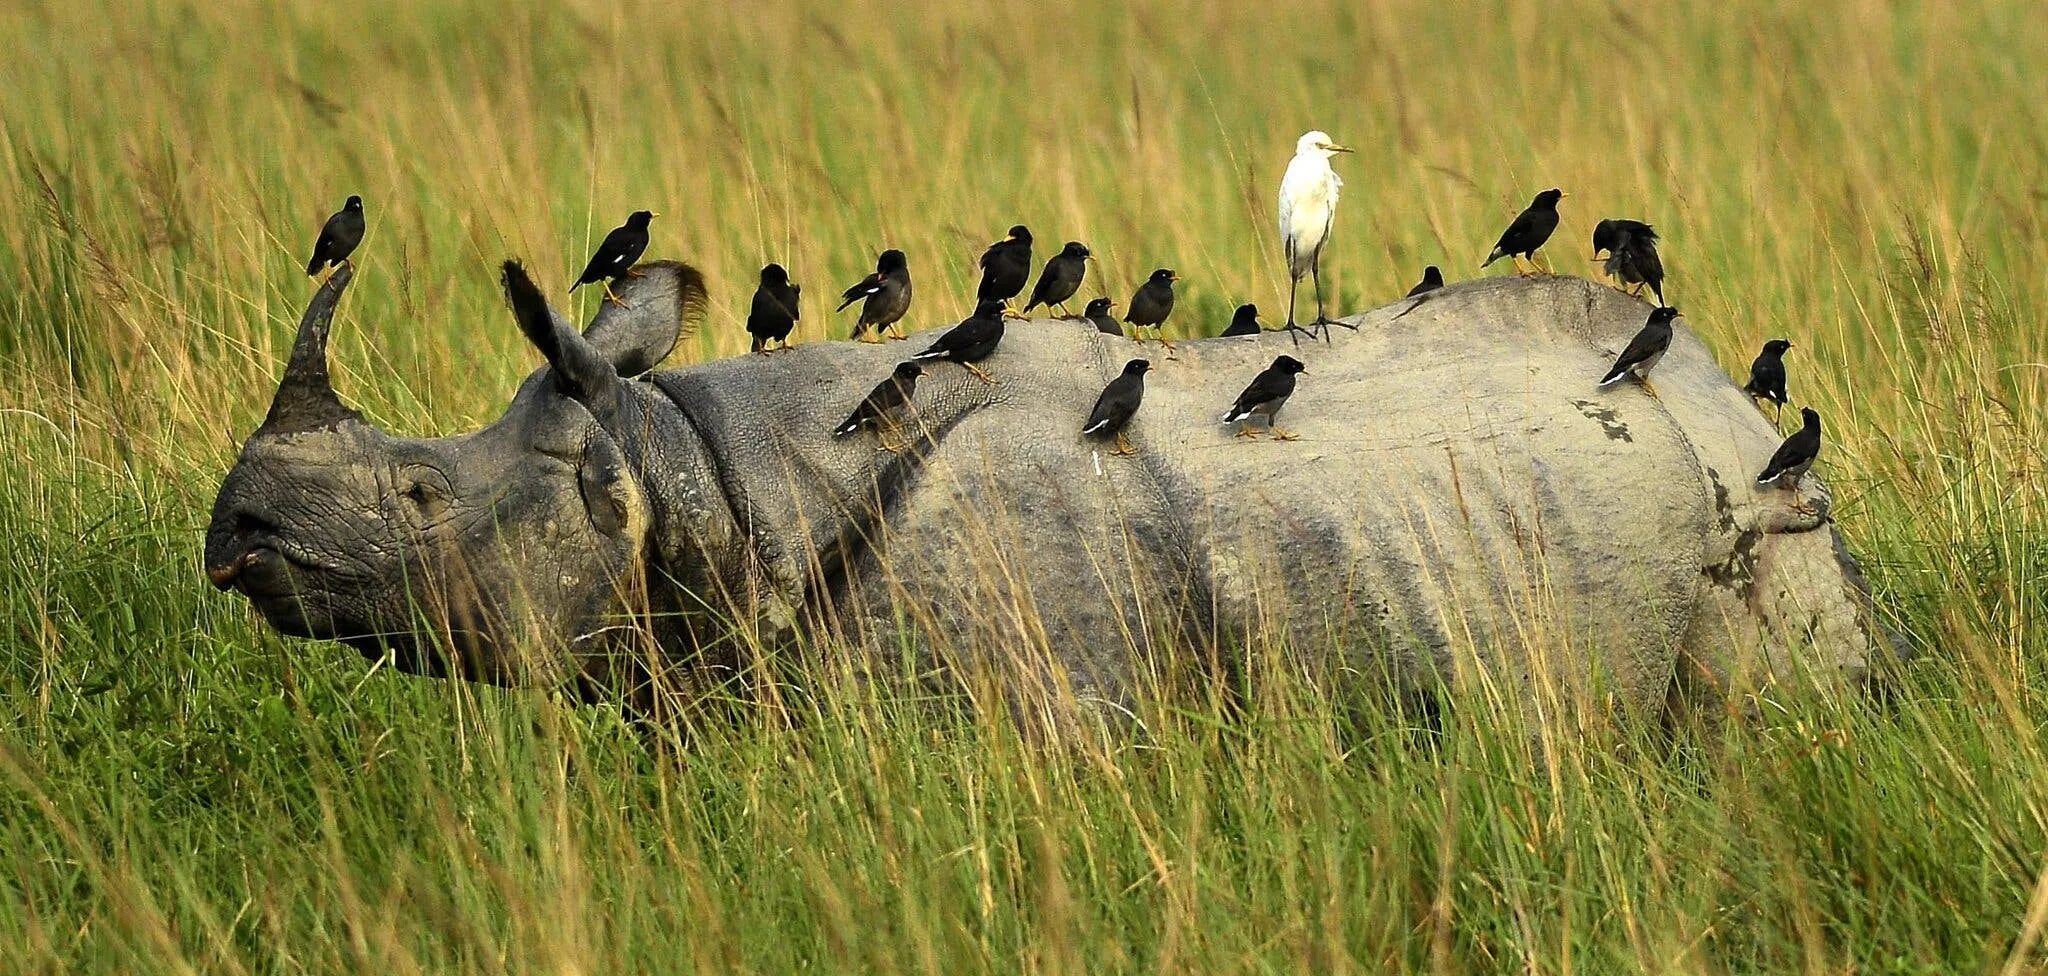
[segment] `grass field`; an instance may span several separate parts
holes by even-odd
[[[451,5],[86,0],[0,5],[0,878],[0,972],[867,972],[2048,972],[2047,503],[2042,422],[2048,387],[2048,32],[2032,3],[1499,3],[959,5],[590,2]],[[659,209],[653,253],[696,262],[712,281],[714,312],[678,361],[736,355],[755,270],[777,259],[814,295],[799,340],[844,336],[820,305],[890,245],[911,253],[921,329],[967,309],[974,253],[1011,223],[1090,243],[1119,302],[1156,265],[1185,275],[1179,333],[1216,332],[1239,300],[1283,306],[1272,197],[1296,135],[1311,127],[1363,151],[1337,160],[1347,186],[1326,278],[1345,312],[1390,301],[1430,262],[1468,278],[1501,227],[1540,188],[1572,190],[1551,260],[1579,273],[1598,216],[1643,216],[1666,233],[1671,297],[1733,371],[1770,335],[1794,337],[1793,396],[1827,415],[1838,520],[1917,655],[1886,705],[1792,701],[1754,721],[1664,741],[1632,731],[1560,751],[1545,770],[1475,702],[1435,742],[1405,733],[1398,714],[1342,721],[1314,691],[1275,680],[1247,716],[1162,705],[1145,748],[1043,753],[998,721],[951,720],[851,693],[822,699],[799,731],[746,720],[659,761],[608,711],[373,671],[346,649],[277,639],[202,580],[199,553],[208,504],[241,438],[260,420],[309,287],[301,268],[319,221],[352,191],[369,199],[371,230],[336,336],[337,386],[373,419],[401,432],[452,432],[492,418],[537,359],[504,314],[489,267],[514,254],[565,279],[627,210]]]

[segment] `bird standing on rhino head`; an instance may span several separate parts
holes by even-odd
[[[1319,274],[1320,255],[1330,237],[1342,182],[1329,161],[1335,153],[1349,153],[1353,150],[1334,143],[1328,134],[1318,130],[1303,133],[1281,183],[1278,206],[1279,229],[1290,276],[1289,308],[1285,330],[1296,333],[1304,332],[1295,322],[1295,301],[1299,280],[1305,274],[1313,277],[1318,315],[1310,327],[1319,329],[1327,342],[1329,320],[1326,315]]]
[[[624,305],[611,286],[624,278],[639,276],[633,269],[649,244],[649,226],[652,219],[660,214],[651,211],[641,210],[630,214],[625,224],[609,232],[571,288],[572,292],[584,285],[603,282],[607,302]]]
[[[1528,277],[1536,267],[1536,255],[1557,228],[1560,219],[1556,207],[1568,195],[1556,187],[1538,193],[1530,205],[1513,220],[1481,266],[1482,270],[1502,257],[1512,257],[1518,273]],[[1532,270],[1522,270],[1522,260],[1526,255]]]

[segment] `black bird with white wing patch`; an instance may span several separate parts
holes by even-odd
[[[1677,309],[1666,307],[1660,307],[1652,311],[1646,324],[1619,355],[1610,371],[1601,378],[1599,385],[1604,386],[1614,383],[1626,376],[1634,376],[1654,398],[1655,390],[1649,384],[1648,375],[1668,350],[1672,337],[1672,323],[1679,314]]]
[[[633,268],[648,247],[650,221],[659,214],[641,209],[632,213],[623,225],[608,233],[570,290],[589,284],[603,282],[607,301],[622,306],[626,305],[610,287],[626,277],[638,276]]]
[[[1818,412],[1809,407],[1801,410],[1802,428],[1786,438],[1755,481],[1760,486],[1776,485],[1797,492],[1803,475],[1813,466],[1822,446],[1821,422]],[[1812,510],[1801,501],[1795,501],[1795,510],[1810,514]]]
[[[880,342],[883,338],[908,339],[903,335],[889,333],[907,313],[912,297],[912,284],[904,251],[889,248],[879,255],[877,270],[843,292],[842,302],[835,311],[841,311],[858,300],[864,304],[850,336],[865,342]]]
[[[985,383],[993,384],[995,379],[976,364],[994,353],[1003,338],[1006,328],[1005,317],[1007,310],[1000,300],[984,299],[978,305],[974,314],[940,336],[930,347],[914,356],[915,360],[943,360],[959,364]]]
[[[1794,344],[1787,339],[1772,339],[1767,341],[1751,365],[1747,382],[1741,389],[1753,399],[1771,402],[1776,406],[1780,420],[1783,408],[1789,401],[1787,386],[1787,370],[1782,358]]]
[[[902,416],[912,404],[917,380],[924,372],[916,362],[903,362],[896,366],[891,376],[878,384],[833,433],[834,438],[843,438],[863,429],[875,430],[883,435],[880,447],[893,452],[901,449],[900,445],[892,445],[886,435],[900,428]]]
[[[1223,417],[1225,426],[1255,417],[1262,417],[1265,427],[1278,440],[1294,440],[1299,436],[1274,426],[1277,413],[1294,392],[1297,375],[1305,372],[1304,364],[1290,356],[1280,355],[1247,386]],[[1257,437],[1259,431],[1247,425],[1240,425],[1238,437]]]
[[[1116,448],[1112,453],[1119,456],[1135,453],[1135,449],[1124,434],[1124,429],[1142,404],[1145,374],[1152,365],[1145,359],[1134,359],[1127,362],[1121,374],[1110,382],[1101,393],[1082,429],[1083,436],[1115,438]]]
[[[1539,193],[1528,207],[1518,215],[1503,234],[1483,264],[1482,269],[1503,257],[1512,257],[1518,272],[1526,276],[1532,272],[1522,270],[1522,260],[1525,256],[1533,267],[1535,263],[1536,252],[1542,248],[1558,226],[1559,218],[1557,204],[1569,194],[1553,187]]]

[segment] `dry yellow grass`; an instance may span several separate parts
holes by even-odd
[[[328,970],[889,969],[1940,971],[2039,967],[2044,619],[2043,434],[2048,308],[2048,32],[2029,3],[1534,3],[950,5],[592,1],[450,5],[91,0],[0,8],[0,533],[7,551],[0,670],[0,937],[0,969]],[[1552,782],[1527,782],[1514,739],[1471,730],[1419,746],[1392,720],[1346,752],[1320,705],[1281,694],[1248,733],[1194,714],[1145,755],[1046,761],[993,728],[956,729],[915,713],[828,707],[795,739],[750,727],[711,739],[682,769],[654,765],[600,716],[562,717],[531,701],[375,676],[323,648],[277,642],[197,584],[198,536],[214,484],[266,403],[309,283],[300,271],[319,222],[351,191],[367,197],[371,226],[335,343],[341,392],[394,430],[434,434],[492,418],[537,360],[502,310],[489,268],[518,255],[563,288],[597,239],[635,207],[659,209],[652,252],[704,268],[715,309],[679,362],[739,354],[755,271],[777,260],[811,293],[800,342],[845,335],[827,300],[890,245],[909,251],[919,290],[911,327],[947,325],[969,310],[974,254],[1015,221],[1103,257],[1084,292],[1125,299],[1153,266],[1186,276],[1173,334],[1215,333],[1237,302],[1285,303],[1272,200],[1295,135],[1315,127],[1355,147],[1327,271],[1344,312],[1396,298],[1430,262],[1467,278],[1505,222],[1544,186],[1571,190],[1550,259],[1579,274],[1597,218],[1638,216],[1665,232],[1670,298],[1735,371],[1767,336],[1793,337],[1793,397],[1826,415],[1841,522],[1923,655],[1890,712],[1818,706],[1674,755],[1567,753]]]

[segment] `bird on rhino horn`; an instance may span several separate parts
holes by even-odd
[[[310,303],[270,412],[225,477],[207,533],[205,566],[216,585],[239,592],[281,633],[346,643],[416,673],[575,690],[635,706],[655,681],[741,670],[735,627],[773,643],[813,639],[834,654],[918,655],[918,674],[1003,663],[953,654],[992,641],[990,654],[1028,638],[1079,699],[1129,707],[1164,647],[1199,662],[1271,628],[1321,673],[1462,677],[1476,661],[1493,679],[1595,690],[1629,713],[1654,712],[1679,690],[1756,688],[1751,668],[1860,677],[1875,659],[1859,580],[1825,517],[1796,510],[1827,490],[1813,474],[1783,490],[1751,483],[1779,438],[1694,337],[1681,332],[1656,368],[1661,399],[1595,393],[1589,380],[1642,323],[1641,302],[1577,278],[1494,278],[1433,296],[1429,322],[1458,334],[1457,416],[1444,413],[1446,373],[1431,344],[1388,341],[1417,320],[1393,321],[1412,298],[1351,318],[1371,341],[1322,346],[1291,407],[1301,441],[1231,444],[1216,398],[1272,361],[1274,336],[1186,341],[1180,362],[1145,377],[1142,463],[1090,466],[1097,443],[1076,433],[1126,356],[1089,327],[1011,330],[995,357],[1005,381],[993,388],[954,368],[930,369],[915,390],[918,448],[897,455],[831,432],[902,358],[898,349],[852,342],[818,343],[799,362],[753,355],[653,372],[704,293],[694,270],[656,261],[579,333],[516,265],[501,274],[517,323],[544,359],[494,423],[456,436],[415,440],[383,432],[343,404],[328,381],[327,326],[352,272],[341,267]],[[1575,655],[1537,654],[1518,626],[1533,586],[1544,594],[1545,626],[1570,627]],[[1103,580],[1174,580],[1173,587],[1106,593]]]

